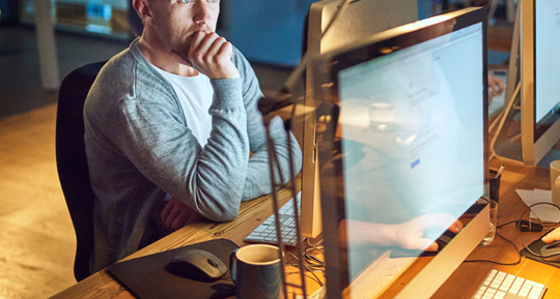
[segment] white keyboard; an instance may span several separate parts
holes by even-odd
[[[545,285],[538,283],[510,274],[493,269],[489,273],[475,294],[472,298],[477,299],[541,299],[548,288]]]
[[[295,246],[297,242],[296,235],[297,237],[296,231],[293,206],[294,202],[293,198],[283,205],[279,210],[280,224],[281,222],[282,239],[285,245],[291,246]],[[244,239],[249,243],[260,243],[277,244],[275,221],[275,215],[273,214],[268,218]],[[296,196],[298,204],[301,206],[301,192]],[[301,213],[301,209],[297,210]]]

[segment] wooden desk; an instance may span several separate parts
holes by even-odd
[[[130,256],[127,259],[148,255],[190,244],[217,238],[228,238],[242,246],[245,236],[272,213],[270,197],[265,197],[242,204],[238,218],[232,222],[219,224],[209,222],[193,224],[178,231]],[[560,269],[523,258],[520,264],[513,266],[502,266],[489,263],[463,263],[434,295],[433,299],[470,298],[491,269],[496,269],[547,285],[548,289],[544,299],[560,298]],[[527,207],[516,194],[515,189],[550,188],[549,172],[545,169],[525,166],[515,163],[494,159],[489,166],[495,170],[503,163],[507,165],[501,180],[501,186],[498,224],[500,224],[519,219],[520,215]],[[52,297],[56,299],[61,298],[133,298],[130,294],[104,271],[101,271]],[[497,236],[490,246],[478,246],[469,257],[468,260],[481,259],[510,263],[517,260],[517,252],[511,244]],[[385,293],[383,297],[390,298],[404,286],[419,269],[428,262],[431,258],[419,258],[393,285],[390,291]],[[514,242],[521,250],[522,244],[514,225],[512,224],[497,230],[500,234]],[[545,232],[537,233],[524,232],[523,237],[527,244],[539,238]],[[288,190],[283,190],[279,194],[282,204],[292,196]],[[317,288],[316,283],[308,282],[308,289]]]
[[[544,299],[560,298],[560,269],[527,259],[522,257],[521,263],[514,266],[502,266],[489,263],[463,263],[432,298],[470,298],[474,293],[488,272],[494,268],[501,271],[519,276],[545,285],[549,288]],[[550,189],[549,170],[537,167],[530,167],[511,162],[494,159],[490,165],[490,169],[498,169],[503,162],[506,167],[501,180],[501,185],[498,215],[498,225],[519,219],[522,213],[527,209],[527,205],[520,199],[515,190],[520,189]],[[482,259],[510,263],[517,260],[517,254],[512,245],[496,235],[495,240],[488,246],[478,246],[469,257],[468,260],[475,260]],[[513,223],[502,228],[498,229],[498,233],[514,242],[519,249],[523,249],[523,244]],[[527,245],[538,239],[552,228],[547,228],[542,232],[523,232],[522,236]],[[529,219],[529,213],[525,213],[525,219]]]
[[[234,221],[225,223],[217,223],[208,221],[196,223],[183,228],[144,248],[124,259],[125,260],[149,255],[191,244],[218,238],[227,238],[239,245],[244,245],[243,239],[262,222],[273,213],[271,196],[266,196],[244,203],[243,202],[238,216]],[[71,287],[51,297],[55,299],[66,298],[134,298],[129,292],[109,275],[105,270],[101,270]],[[280,204],[283,204],[291,198],[291,191],[284,189],[278,192]],[[307,280],[308,293],[318,289],[315,283],[310,280]],[[299,278],[294,275],[289,277],[290,281],[299,285]]]

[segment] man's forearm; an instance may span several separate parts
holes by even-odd
[[[269,162],[267,147],[263,146],[249,159],[249,163],[247,171],[247,177],[243,193],[242,201],[247,201],[271,192],[272,191]],[[287,139],[284,132],[277,132],[273,138],[275,150],[280,168],[280,172],[275,171],[276,183],[286,183],[291,179],[290,168],[290,162]],[[301,170],[302,161],[301,160],[301,151],[297,142],[293,135],[290,132],[292,142],[291,147],[294,169],[294,176]],[[272,169],[278,169],[275,162]]]

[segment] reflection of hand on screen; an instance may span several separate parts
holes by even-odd
[[[401,224],[396,225],[395,234],[395,244],[405,249],[415,250],[437,251],[438,247],[437,243],[430,239],[424,237],[424,230],[430,228],[437,228],[448,229],[455,233],[459,232],[463,227],[462,223],[454,218],[451,214],[445,213],[439,214],[427,214],[423,215]]]
[[[398,246],[410,250],[421,250],[434,251],[438,250],[438,245],[431,239],[424,237],[424,230],[431,228],[441,228],[443,232],[446,228],[455,233],[458,233],[463,228],[463,224],[452,215],[448,213],[433,213],[431,214],[426,214],[400,224],[384,224],[345,219],[339,224],[339,234],[343,245],[358,246],[363,245],[386,246]]]

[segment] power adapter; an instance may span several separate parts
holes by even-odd
[[[528,220],[518,220],[516,223],[516,227],[521,231],[540,232],[543,230],[543,225],[539,224],[540,223],[535,223]]]

